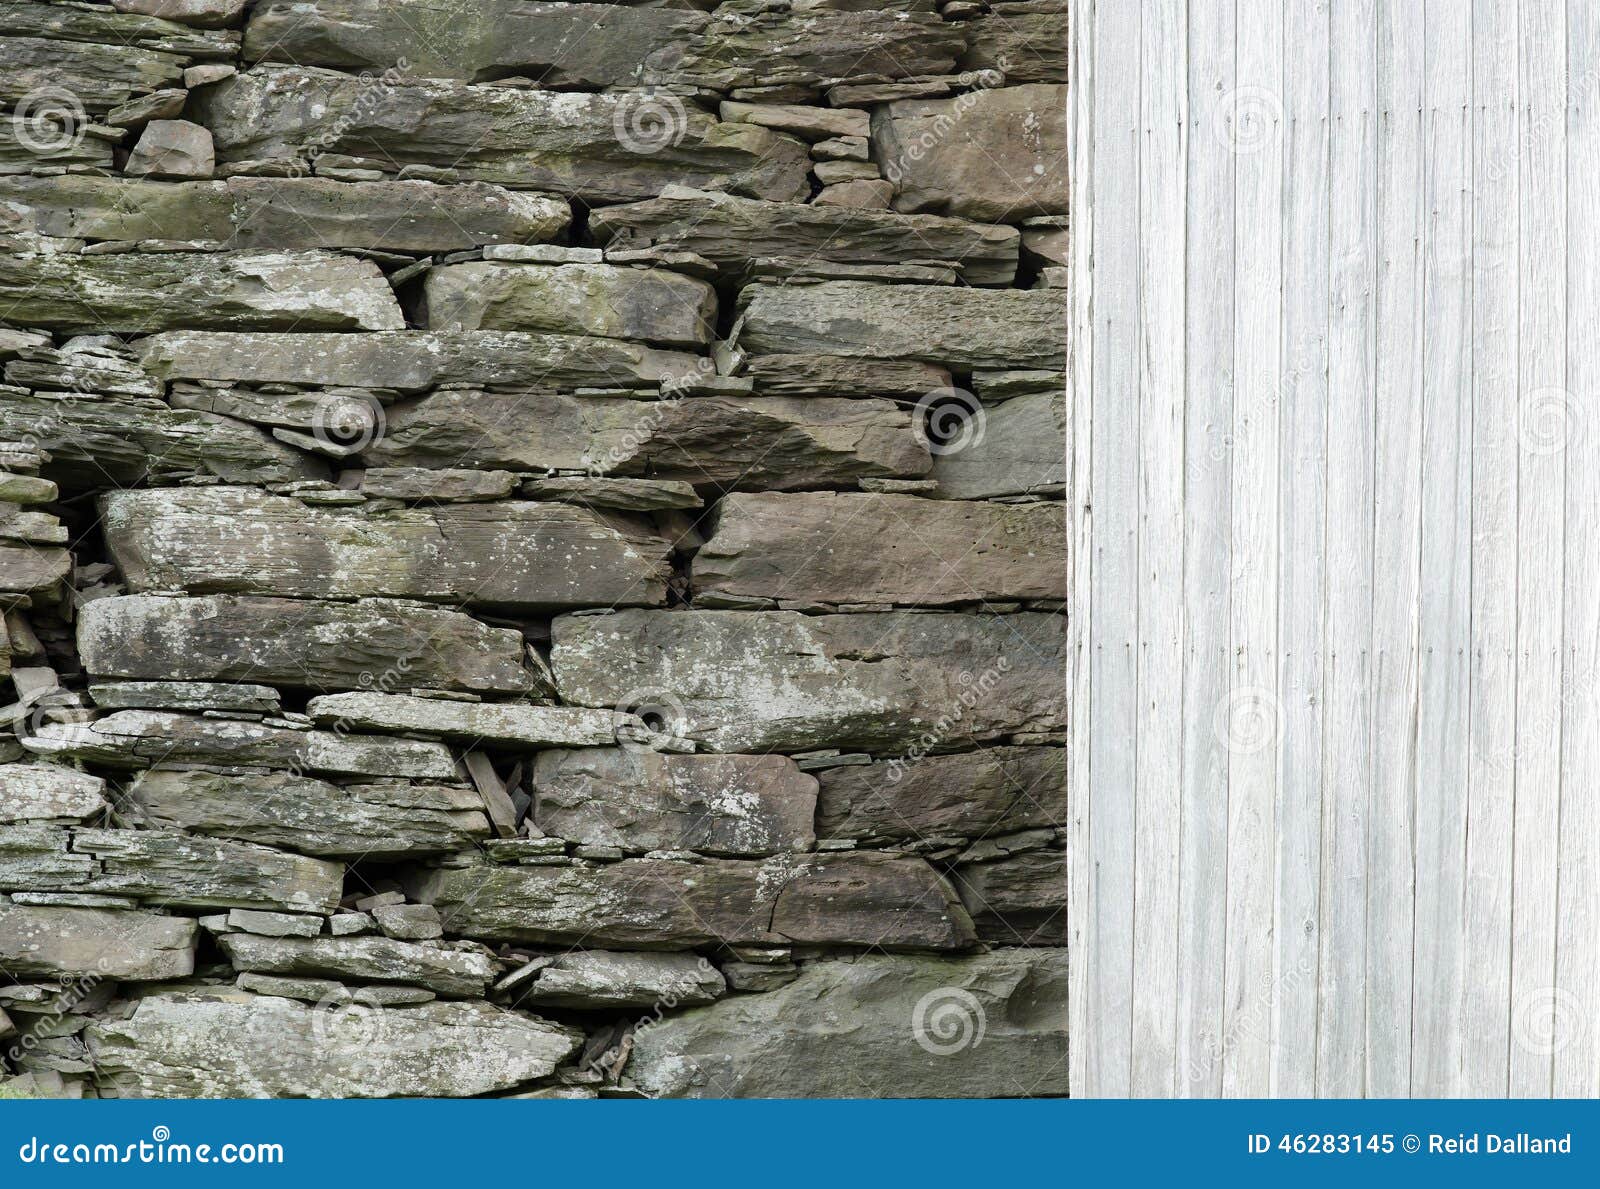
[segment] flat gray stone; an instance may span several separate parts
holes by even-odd
[[[233,909],[227,915],[227,924],[232,930],[269,937],[314,937],[321,933],[321,917],[246,909]]]
[[[902,753],[910,748],[952,748],[1020,732],[1065,729],[1066,626],[1064,617],[1034,612],[999,616],[889,612],[808,616],[793,612],[628,612],[602,616],[558,618],[554,623],[552,662],[562,700],[579,705],[614,706],[647,690],[670,695],[683,707],[684,734],[714,751],[803,751],[823,745]]]
[[[595,340],[578,336],[492,331],[441,333],[414,331],[374,334],[259,334],[181,330],[156,335],[138,344],[145,368],[162,379],[245,381],[378,388],[417,391],[444,384],[525,385],[531,375],[551,387],[597,384],[654,384],[667,377],[694,374],[695,356],[611,340]]]
[[[948,499],[977,499],[1019,494],[1066,483],[1066,413],[1064,389],[1051,393],[1036,393],[1017,397],[983,410],[983,432],[962,448],[935,456],[930,476],[938,482],[937,497]]]
[[[670,181],[779,200],[801,200],[807,193],[808,156],[803,142],[753,125],[725,123],[678,97],[644,91],[582,93],[471,86],[436,80],[409,79],[386,86],[381,105],[361,99],[368,84],[349,74],[295,66],[261,66],[210,87],[190,98],[198,119],[213,131],[219,160],[296,159],[303,144],[315,143],[325,152],[364,156],[390,163],[447,167],[463,178],[571,195],[592,203],[626,201],[654,196]]]
[[[635,82],[693,84],[725,90],[778,76],[804,84],[860,75],[906,76],[951,70],[964,44],[960,27],[947,25],[934,14],[883,10],[846,11],[812,6],[793,12],[741,8],[707,15],[684,8],[628,7],[620,20],[617,5],[589,3],[527,3],[520,0],[483,0],[462,11],[432,0],[394,0],[377,7],[354,0],[322,0],[313,7],[269,3],[255,7],[246,30],[244,58],[361,70],[384,70],[404,59],[412,73],[437,78],[490,79],[515,74],[539,80],[545,87],[598,88]]]
[[[0,298],[12,318],[27,325],[65,331],[144,333],[187,327],[222,330],[400,330],[406,324],[391,289],[374,263],[328,252],[307,250],[295,252],[190,252],[77,255],[58,254],[0,255]]]
[[[519,1006],[544,1006],[583,1010],[651,1008],[663,1011],[712,1002],[726,993],[726,981],[716,967],[700,955],[661,953],[632,953],[597,950],[577,950],[559,955],[535,974],[533,981],[515,990],[510,997]]]
[[[128,895],[167,906],[186,908],[261,908],[314,913],[328,912],[337,905],[342,889],[343,866],[244,843],[197,838],[166,830],[100,829],[13,826],[0,828],[0,890],[47,890]]]
[[[0,763],[0,823],[31,821],[82,821],[108,809],[104,779],[71,768],[48,764]]]
[[[489,836],[489,825],[476,791],[462,786],[378,780],[336,785],[292,772],[247,772],[234,774],[158,767],[139,773],[127,792],[131,810],[144,822],[155,827],[176,827],[193,833],[252,842],[321,857],[369,858],[378,861],[461,850]]]
[[[981,939],[1003,945],[1064,946],[1068,944],[1067,894],[1068,876],[1065,850],[1039,850],[992,862],[963,863],[956,869],[952,881],[972,917]]]
[[[48,724],[21,742],[35,754],[85,760],[114,767],[145,768],[158,762],[289,767],[319,772],[452,780],[456,771],[448,749],[436,743],[275,727],[248,721],[201,718],[163,711],[121,710],[86,724]]]
[[[450,737],[479,740],[491,745],[529,749],[553,746],[602,746],[615,741],[615,726],[611,712],[578,707],[529,705],[512,703],[478,703],[422,698],[407,695],[352,692],[314,697],[308,704],[308,713],[320,724],[343,723],[350,727],[392,732],[426,732]]]
[[[665,602],[669,545],[634,521],[565,504],[509,502],[391,509],[373,513],[317,508],[247,488],[211,488],[115,492],[101,499],[108,542],[130,591],[182,589],[195,594],[221,592],[309,598],[387,596],[532,611],[591,605],[653,604]]]
[[[280,710],[280,697],[277,690],[269,686],[241,683],[153,680],[149,681],[104,681],[91,684],[89,697],[101,709],[222,710],[274,713]],[[80,632],[90,609],[116,601],[115,597],[95,601],[86,605],[79,621]]]
[[[186,977],[193,972],[197,928],[193,920],[150,913],[70,907],[34,907],[0,904],[0,967],[14,978],[82,974],[120,980],[156,980]]]
[[[580,1031],[483,1003],[452,1002],[344,1013],[309,1006],[290,999],[221,988],[157,994],[136,1001],[126,1019],[97,1018],[84,1033],[101,1096],[165,1098],[234,1097],[466,1097],[510,1088],[547,1076],[582,1043]]]
[[[905,99],[875,108],[872,123],[873,158],[882,165],[885,177],[899,185],[896,210],[946,213],[992,222],[1015,222],[1027,216],[1066,213],[1069,200],[1067,86],[1032,84],[977,91],[950,99]]]
[[[971,924],[949,886],[919,857],[875,852],[775,857],[760,862],[711,859],[693,863],[660,859],[628,859],[592,867],[470,866],[422,873],[411,879],[411,897],[439,907],[449,933],[493,940],[657,950],[687,949],[719,943],[742,945],[809,944],[931,950],[968,948],[975,940]]]
[[[1034,828],[1066,826],[1067,752],[1063,747],[988,747],[976,752],[931,756],[909,761],[887,760],[864,766],[831,768],[819,773],[817,828],[822,836],[832,838],[912,839],[947,836],[983,837]]]
[[[486,330],[549,332],[639,340],[670,347],[704,347],[715,334],[717,304],[715,291],[704,281],[663,270],[643,270],[600,263],[549,265],[478,261],[430,269],[424,283],[424,325],[433,330],[457,331]]]
[[[445,998],[472,998],[482,996],[495,975],[497,964],[486,954],[473,949],[457,949],[445,944],[394,940],[387,937],[264,937],[243,933],[221,935],[217,942],[236,970],[294,976],[310,976],[422,986]]]
[[[625,1073],[641,1090],[654,1097],[718,1098],[895,1097],[957,1098],[1063,1096],[1067,1093],[1067,953],[1063,950],[1004,949],[967,958],[871,955],[806,963],[798,980],[765,994],[736,996],[667,1018],[637,1031]]]
[[[334,603],[296,599],[226,595],[186,598],[133,595],[96,600],[82,608],[78,624],[78,648],[85,668],[92,676],[144,680],[161,678],[218,682],[259,681],[282,687],[328,690],[396,687],[430,687],[479,693],[521,694],[533,688],[533,678],[523,666],[524,638],[515,630],[491,627],[459,612],[382,599]]]
[[[980,367],[1059,367],[1064,364],[1066,345],[1066,305],[1059,295],[1046,290],[978,289],[928,285],[888,285],[857,281],[828,281],[815,284],[750,285],[740,293],[739,305],[745,321],[738,343],[752,353],[802,352],[933,363],[963,370]]]
[[[911,495],[817,492],[732,494],[720,501],[716,531],[694,556],[691,573],[696,600],[710,607],[719,596],[936,606],[983,601],[1067,597],[1066,521],[1064,504],[999,505],[976,501],[937,501]]]
[[[678,755],[628,747],[540,751],[532,768],[533,821],[547,834],[585,845],[615,846],[636,853],[658,850],[687,850],[722,856],[754,856],[812,849],[817,784],[784,756]]]
[[[986,226],[958,219],[847,208],[763,201],[673,186],[657,198],[638,203],[600,208],[591,213],[589,227],[597,241],[614,249],[652,246],[691,251],[736,274],[760,260],[854,264],[891,264],[909,261],[954,260],[962,264],[962,276],[971,284],[1009,284],[1016,272],[1020,238],[1015,228]]]
[[[909,414],[888,401],[699,397],[652,401],[539,393],[491,393],[454,388],[391,407],[384,436],[365,453],[369,462],[384,465],[493,467],[522,472],[550,469],[581,470],[610,477],[639,476],[698,484],[783,487],[852,482],[863,476],[913,476],[925,473],[931,460],[913,434]]]
[[[109,482],[120,484],[172,480],[188,475],[207,475],[242,483],[274,483],[326,477],[327,463],[275,441],[259,428],[209,413],[169,408],[161,402],[97,395],[92,388],[82,394],[47,391],[29,393],[0,385],[0,437],[35,440],[53,456],[52,475],[77,488],[102,488]]]

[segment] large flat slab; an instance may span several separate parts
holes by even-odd
[[[692,251],[736,275],[760,259],[802,265],[820,262],[861,265],[942,262],[960,263],[962,278],[972,284],[1009,284],[1015,275],[1021,236],[1015,228],[984,225],[961,219],[837,207],[763,201],[673,186],[657,198],[637,203],[599,208],[590,214],[589,229],[595,239],[613,249],[653,246]]]
[[[686,735],[717,751],[801,751],[817,747],[858,747],[889,754],[955,748],[1016,733],[1065,730],[1067,641],[1064,616],[1030,613],[989,616],[893,612],[808,616],[793,612],[632,611],[597,617],[561,617],[554,622],[553,667],[563,701],[594,706],[614,706],[648,691],[681,705]]]
[[[258,66],[191,97],[195,117],[213,132],[219,160],[296,159],[304,144],[317,144],[324,151],[390,162],[445,167],[463,178],[570,195],[592,202],[628,201],[654,196],[670,181],[785,201],[803,199],[808,193],[808,151],[801,141],[751,125],[721,122],[689,101],[643,92],[582,93],[516,89],[408,79],[385,86],[381,104],[362,97],[370,84],[352,75],[295,66]]]
[[[345,182],[327,178],[273,178],[239,177],[214,181],[172,182],[66,173],[58,176],[0,178],[0,231],[27,231],[46,236],[118,241],[157,239],[214,242],[230,248],[269,249],[352,248],[423,252],[460,250],[486,244],[544,242],[562,235],[571,221],[567,202],[545,195],[478,183],[443,185],[421,180]]]
[[[711,859],[696,863],[635,858],[593,867],[501,867],[481,865],[427,872],[412,880],[412,896],[439,907],[447,933],[485,939],[676,951],[720,942],[738,945],[824,944],[902,949],[963,949],[973,943],[972,926],[947,884],[919,857],[874,852],[777,857],[758,862]]]
[[[110,483],[129,485],[149,480],[167,482],[186,475],[208,475],[239,483],[276,483],[327,477],[328,465],[321,459],[283,444],[258,427],[212,413],[171,408],[160,401],[105,395],[92,392],[30,391],[8,385],[0,386],[0,437],[36,441],[52,457],[51,474],[72,487],[101,488]]]
[[[615,846],[636,854],[654,850],[690,850],[710,855],[753,856],[810,849],[814,841],[813,824],[818,782],[783,756],[693,755],[662,753],[644,748],[621,747],[548,750],[538,753],[532,770],[533,820],[546,834],[589,845]]]
[[[126,1017],[96,1019],[84,1034],[102,1096],[165,1098],[254,1097],[464,1097],[509,1089],[550,1074],[582,1041],[581,1031],[483,1003],[441,1002],[396,1008],[368,1006],[347,1014],[285,998],[220,988],[169,992],[138,999]]]
[[[374,263],[328,252],[188,252],[85,255],[54,253],[28,255],[0,254],[0,303],[8,318],[24,325],[63,331],[146,333],[184,326],[202,329],[332,331],[336,330],[401,330],[406,323],[390,287]]]
[[[393,600],[371,599],[345,603],[267,597],[223,595],[189,598],[131,595],[90,601],[80,612],[77,629],[79,655],[91,676],[146,681],[256,682],[282,687],[324,690],[388,688],[433,688],[481,693],[519,694],[533,688],[532,675],[522,666],[525,644],[520,631],[490,626],[460,612]]]
[[[62,828],[45,826],[0,827],[0,890],[97,893],[129,896],[164,906],[184,908],[261,908],[318,913],[332,911],[342,894],[342,865],[239,842],[194,837],[171,830]]]
[[[935,14],[882,10],[735,11],[704,14],[685,7],[618,6],[604,3],[537,3],[526,0],[480,0],[465,10],[441,0],[390,0],[379,6],[358,0],[322,0],[318,3],[257,5],[245,30],[244,58],[360,70],[383,70],[403,61],[410,73],[436,78],[485,79],[521,74],[553,87],[627,86],[635,82],[693,84],[722,89],[754,85],[776,78],[799,84],[864,74],[894,78],[950,71],[965,44],[959,26],[946,25]]]
[[[122,768],[145,768],[161,762],[278,767],[352,775],[404,777],[418,779],[454,779],[455,768],[448,749],[437,743],[315,730],[302,731],[235,719],[213,719],[162,711],[120,710],[87,724],[50,724],[20,741],[27,749],[40,755],[81,760]]]
[[[897,183],[896,210],[946,213],[999,222],[1069,210],[1069,145],[1066,126],[1068,99],[1066,85],[1034,84],[977,91],[951,99],[908,99],[885,104],[874,111],[871,134],[874,154],[886,177]]]
[[[611,743],[616,736],[611,712],[580,707],[468,702],[356,691],[313,697],[306,710],[318,723],[393,732],[424,732],[518,749],[534,749],[551,746],[597,746]]]
[[[814,284],[752,285],[741,291],[739,303],[745,319],[739,345],[754,353],[804,353],[919,361],[966,370],[973,368],[1061,368],[1066,352],[1066,304],[1060,290],[1004,290],[925,285],[891,285],[857,281],[829,281]]]
[[[503,330],[576,334],[646,341],[665,346],[697,348],[708,344],[716,331],[716,292],[705,281],[664,270],[631,268],[601,263],[551,265],[489,261],[476,261],[433,268],[424,282],[425,325],[434,330]]]
[[[498,968],[496,961],[479,949],[458,949],[447,943],[398,941],[385,937],[272,937],[243,933],[222,935],[217,942],[236,970],[296,976],[326,977],[363,982],[398,983],[421,986],[447,998],[482,997]]]
[[[1001,747],[957,754],[928,756],[907,762],[898,759],[827,769],[819,773],[818,833],[825,838],[912,839],[941,836],[988,837],[1030,829],[1066,826],[1067,751],[1058,747]]]
[[[909,495],[820,492],[816,493],[737,493],[720,500],[715,532],[693,558],[691,583],[697,599],[736,597],[935,606],[994,600],[1066,598],[1066,506],[1043,503],[1017,505],[931,500]]]
[[[516,502],[396,508],[375,512],[320,509],[248,488],[214,488],[115,492],[102,498],[107,540],[131,591],[179,589],[199,594],[222,592],[314,598],[396,597],[532,611],[567,607],[651,604],[665,602],[669,544],[628,519],[567,504]]]
[[[490,331],[439,333],[416,331],[356,335],[309,333],[257,334],[183,330],[156,335],[139,344],[144,366],[159,378],[363,387],[418,391],[444,384],[527,385],[531,380],[552,388],[592,385],[654,383],[668,377],[694,375],[695,356],[612,340],[596,340],[579,336]]]
[[[187,918],[141,912],[73,907],[0,905],[0,968],[16,978],[85,974],[120,980],[155,980],[186,977],[193,972],[197,923]]]
[[[158,767],[138,773],[127,792],[128,808],[140,822],[158,828],[177,828],[196,834],[244,841],[326,858],[350,857],[383,861],[466,849],[492,833],[477,790],[458,785],[374,779],[340,785],[290,772],[222,772]]]
[[[437,467],[469,465],[523,472],[549,469],[582,470],[604,475],[652,477],[704,485],[785,488],[850,483],[861,477],[913,477],[926,473],[931,459],[913,434],[909,414],[888,400],[704,397],[643,401],[617,398],[451,389],[391,407],[384,436],[364,456],[375,465]]]
[[[637,1033],[626,1073],[645,1093],[658,1097],[713,1098],[893,1098],[908,1095],[935,1098],[1063,1096],[1067,1093],[1067,956],[1064,950],[1001,949],[982,955],[960,958],[871,955],[806,963],[797,981],[766,994],[736,996],[659,1021]]]

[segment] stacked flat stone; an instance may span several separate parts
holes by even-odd
[[[740,0],[677,6],[415,0],[130,0],[70,5],[0,4],[0,966],[0,1096],[1034,1096],[1066,1093],[1065,0]]]

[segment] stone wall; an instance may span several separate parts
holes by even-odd
[[[0,745],[0,1096],[1028,1096],[1066,1092],[1064,337],[1066,223],[1065,0],[711,0],[684,6],[482,0],[141,0],[0,4]]]

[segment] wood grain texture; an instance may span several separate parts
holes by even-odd
[[[1592,341],[1600,278],[1579,263],[1600,228],[1600,17],[1578,0],[1079,5],[1073,33],[1074,254],[1070,474],[1075,608],[1069,790],[1073,1093],[1082,1096],[1592,1096],[1600,1090],[1600,566],[1600,360]]]

